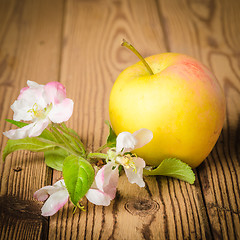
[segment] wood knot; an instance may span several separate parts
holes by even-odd
[[[155,201],[148,199],[133,199],[135,200],[130,200],[125,204],[125,208],[130,214],[134,215],[138,215],[142,217],[146,217],[145,216],[154,214],[155,212],[159,210],[159,204]]]
[[[22,167],[18,167],[20,166],[17,167],[12,169],[16,172],[18,172],[22,171]]]

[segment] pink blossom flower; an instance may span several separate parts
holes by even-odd
[[[143,180],[143,169],[146,165],[144,160],[136,155],[137,154],[126,154],[126,153],[142,147],[151,141],[153,137],[153,133],[150,130],[143,128],[132,134],[128,132],[123,132],[118,135],[116,141],[116,149],[115,153],[111,148],[108,152],[109,157],[110,161],[114,162],[116,167],[117,166],[122,165],[130,183],[135,183],[141,187],[145,187],[145,183]]]
[[[46,186],[40,189],[34,193],[34,197],[39,201],[43,201],[47,200],[44,204],[41,210],[43,216],[51,216],[53,215],[67,203],[69,196],[67,189],[65,186],[64,180],[62,179],[57,182],[52,186]]]
[[[145,186],[145,182],[143,180],[143,169],[146,165],[144,160],[142,158],[138,157],[132,156],[129,154],[125,155],[116,157],[116,163],[123,166],[125,172],[128,179],[131,184],[136,183],[139,187],[143,187]]]
[[[95,177],[95,180],[91,187],[88,191],[86,195],[87,199],[91,202],[96,205],[101,205],[106,206],[110,205],[111,200],[115,199],[117,185],[119,176],[118,169],[116,166],[115,169],[113,164],[109,162],[109,163],[102,167],[97,173]]]
[[[23,88],[20,92],[20,94],[15,102],[12,104],[11,109],[14,111],[13,120],[18,121],[29,121],[33,122],[24,127],[17,129],[7,131],[3,133],[6,136],[11,139],[19,139],[27,137],[34,137],[39,136],[42,132],[51,122],[56,123],[60,123],[66,121],[71,117],[73,110],[73,101],[66,97],[66,89],[61,83],[57,82],[51,82],[45,85],[40,85],[32,81],[27,81],[28,87]]]
[[[153,137],[153,133],[149,130],[145,128],[142,128],[132,134],[128,132],[123,132],[118,135],[116,141],[116,152],[119,153],[123,154],[126,152],[130,152],[134,150],[135,149],[143,147],[145,145],[151,141]]]

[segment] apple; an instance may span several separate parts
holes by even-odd
[[[218,82],[215,77],[208,68],[193,58],[186,55],[174,53],[164,53],[148,57],[144,60],[135,49],[131,45],[124,41],[123,45],[134,51],[139,57],[141,61],[127,68],[120,74],[115,82],[110,94],[109,107],[110,120],[114,131],[118,134],[123,131],[127,131],[132,133],[141,128],[147,128],[153,132],[153,138],[151,142],[139,149],[135,150],[136,154],[144,159],[148,165],[158,166],[165,158],[175,157],[183,161],[188,164],[193,168],[197,167],[209,154],[213,148],[221,132],[224,123],[226,108],[225,96]]]

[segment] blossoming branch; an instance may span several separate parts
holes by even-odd
[[[45,85],[41,85],[32,81],[27,81],[28,86],[22,89],[16,101],[12,104],[11,108],[14,112],[12,120],[7,119],[7,121],[19,127],[2,133],[9,138],[3,152],[3,161],[11,153],[18,150],[27,150],[35,152],[44,152],[45,162],[47,166],[62,172],[64,178],[50,186],[46,186],[36,191],[33,195],[38,201],[46,201],[42,208],[42,216],[51,216],[66,204],[69,198],[75,207],[82,209],[85,207],[81,205],[81,200],[84,196],[91,202],[96,205],[108,206],[115,197],[117,189],[119,174],[123,169],[130,183],[138,185],[140,187],[145,187],[143,175],[161,175],[173,177],[192,183],[196,180],[193,172],[189,166],[178,159],[174,158],[164,159],[158,167],[146,166],[145,160],[134,153],[134,150],[142,147],[150,142],[154,136],[150,130],[143,128],[133,133],[123,132],[116,136],[108,121],[109,135],[105,144],[99,147],[98,152],[88,152],[81,140],[81,138],[74,130],[67,127],[64,123],[72,116],[74,104],[72,100],[66,97],[66,89],[60,82],[50,82]],[[100,158],[103,164],[100,168],[97,163]],[[107,154],[101,151],[108,148]]]

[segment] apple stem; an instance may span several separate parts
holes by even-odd
[[[148,63],[146,61],[136,49],[124,39],[123,40],[123,41],[121,45],[122,46],[124,46],[131,50],[134,54],[135,52],[135,56],[136,54],[137,56],[145,66],[150,74],[150,75],[154,75],[154,74]]]

